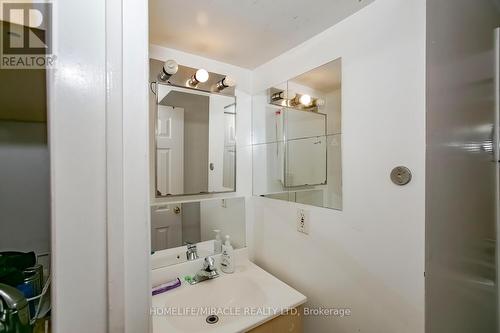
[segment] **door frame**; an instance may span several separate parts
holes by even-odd
[[[151,328],[149,310],[151,305],[150,258],[148,116],[148,0],[86,0],[53,1],[53,49],[57,59],[56,66],[47,73],[49,139],[51,171],[51,193],[52,329],[54,333],[119,332],[149,332]]]
[[[149,79],[148,0],[107,0],[106,18],[108,23],[106,34],[107,51],[108,105],[108,113],[113,112],[117,119],[108,118],[108,137],[107,156],[109,169],[108,174],[113,175],[115,171],[111,164],[112,160],[116,168],[121,169],[122,178],[108,179],[108,201],[115,200],[119,209],[108,209],[108,281],[109,332],[150,332],[151,282],[150,276],[151,272],[150,260],[151,246],[150,240],[149,175]]]

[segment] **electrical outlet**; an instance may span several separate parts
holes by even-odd
[[[309,210],[299,209],[297,211],[297,231],[305,234],[309,234]]]

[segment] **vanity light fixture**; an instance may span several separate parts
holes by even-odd
[[[201,83],[207,82],[209,78],[209,73],[204,69],[198,69],[194,75],[193,75],[189,81],[189,83],[191,86],[195,86]]]
[[[167,60],[164,64],[162,68],[162,70],[158,77],[160,81],[166,81],[173,75],[178,72],[178,65],[176,61],[174,60]]]
[[[269,88],[269,100],[271,104],[278,106],[282,106],[304,111],[318,112],[319,108],[325,106],[326,102],[324,99],[311,96],[312,95],[301,93],[297,93],[290,89],[286,89],[282,90],[277,88]]]
[[[219,91],[221,91],[229,87],[233,87],[236,85],[236,81],[231,78],[232,77],[227,76],[226,77],[219,81],[216,85],[216,89]]]

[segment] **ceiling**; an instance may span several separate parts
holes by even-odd
[[[344,19],[375,0],[210,0],[149,0],[150,22],[150,43],[176,49],[247,68],[252,69],[287,51]]]
[[[341,58],[339,58],[300,75],[290,80],[295,83],[326,93],[334,91],[341,87]]]

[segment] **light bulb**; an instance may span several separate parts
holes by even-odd
[[[310,104],[312,100],[311,96],[306,94],[305,94],[301,96],[299,100],[302,105],[306,106],[310,105]]]
[[[174,60],[168,60],[164,63],[163,70],[166,74],[172,75],[175,74],[178,70],[178,65],[176,61]]]
[[[236,81],[231,78],[232,77],[227,76],[221,80],[218,83],[217,81],[216,87],[218,91],[221,91],[229,87],[233,87],[236,85]]]
[[[209,73],[204,69],[198,69],[195,74],[194,76],[195,80],[201,83],[207,82],[209,78]]]
[[[319,98],[315,100],[314,103],[315,106],[320,107],[324,106],[326,104],[325,100]]]
[[[166,81],[173,75],[178,72],[178,65],[176,61],[174,60],[167,60],[164,64],[162,70],[162,71],[159,76],[160,81]]]
[[[228,76],[226,76],[222,81],[223,85],[227,87],[232,87],[236,85],[236,81],[230,77]]]
[[[275,102],[278,101],[282,100],[283,98],[283,92],[277,92],[271,95],[271,101]]]

